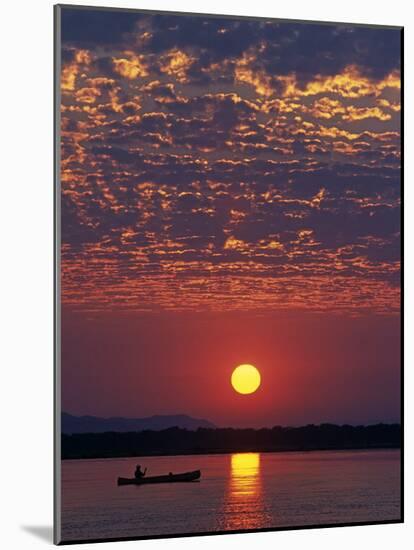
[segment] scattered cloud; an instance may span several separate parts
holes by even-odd
[[[62,301],[71,308],[95,310],[121,308],[142,311],[299,309],[340,312],[355,315],[368,310],[388,315],[399,310],[400,150],[399,30],[186,16],[179,17],[62,8],[62,233]]]

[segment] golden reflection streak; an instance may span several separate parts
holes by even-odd
[[[230,456],[230,469],[229,482],[224,500],[223,513],[223,523],[222,528],[225,530],[237,530],[262,528],[269,525],[269,517],[265,509],[265,502],[262,488],[260,466],[260,453],[237,453]]]
[[[231,489],[232,495],[238,498],[242,496],[250,495],[254,495],[258,487],[258,481],[260,466],[260,453],[238,453],[231,456]]]

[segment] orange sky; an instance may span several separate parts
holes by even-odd
[[[260,316],[245,314],[168,314],[151,316],[130,314],[72,314],[64,312],[62,353],[63,371],[63,410],[78,414],[134,417],[183,413],[207,419],[219,425],[255,426],[290,425],[325,422],[346,423],[366,423],[382,421],[399,421],[399,318],[374,316],[352,319],[341,316],[306,314],[279,314]],[[231,387],[230,378],[233,368],[243,362],[258,366],[262,376],[261,388],[253,394],[245,396],[236,393]]]

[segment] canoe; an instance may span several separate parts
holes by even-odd
[[[176,474],[171,473],[167,475],[153,476],[138,478],[128,478],[118,477],[118,485],[139,485],[148,484],[163,483],[184,482],[188,482],[195,481],[199,479],[201,475],[201,470],[196,470],[194,471]]]

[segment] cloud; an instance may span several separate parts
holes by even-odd
[[[168,16],[63,8],[62,91],[62,301],[74,309],[123,308],[144,311],[202,309],[215,310],[268,310],[295,308],[356,314],[369,310],[383,314],[399,310],[400,152],[399,30],[387,29],[186,16]]]

